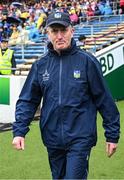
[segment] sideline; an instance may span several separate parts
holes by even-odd
[[[0,123],[0,133],[3,132],[7,131],[12,130],[12,123]]]

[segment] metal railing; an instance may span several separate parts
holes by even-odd
[[[79,24],[85,24],[83,25],[88,24],[89,24],[95,21],[96,20],[99,22],[103,22],[103,24],[106,19],[108,21],[114,18],[116,18],[118,23],[122,23],[124,20],[124,14],[114,15],[115,14],[111,15],[102,15],[94,16],[90,16],[82,17],[84,16],[79,17]],[[110,23],[112,24],[111,21]],[[113,22],[114,24],[114,21]],[[107,25],[107,22],[106,23]],[[109,22],[108,23],[109,25]]]
[[[37,43],[31,42],[31,41],[26,43],[25,41],[24,43],[24,34],[23,36],[19,36],[20,40],[21,38],[20,43],[16,43],[17,38],[13,38],[11,39],[10,40],[11,43],[14,39],[15,43],[13,44],[9,43],[9,48],[13,49],[16,55],[17,52],[16,51],[17,48],[20,48],[21,52],[21,54],[20,52],[21,56],[20,61],[23,61],[21,62],[25,61],[25,50],[27,50],[27,47],[32,46],[32,47],[39,44],[40,45],[41,45],[43,49],[43,53],[47,52],[46,51],[46,44],[47,42],[39,42],[41,43],[35,42]],[[40,37],[39,40],[40,41]]]
[[[75,40],[81,34],[83,33],[86,37],[86,39],[85,44],[90,46],[92,47],[87,49],[87,50],[94,53],[98,50],[104,47],[112,44],[118,41],[119,40],[124,39],[124,32],[123,34],[124,26],[124,22],[120,24],[105,24],[85,25],[84,26],[80,25],[75,27],[79,30],[77,30],[77,34],[75,34]],[[86,33],[88,28],[88,34],[85,34],[85,31]],[[102,44],[102,38],[104,38],[103,42]],[[98,40],[100,42],[101,40],[101,45],[99,42],[98,44]],[[114,35],[112,36],[110,38],[110,35]],[[91,44],[92,41],[92,46]]]

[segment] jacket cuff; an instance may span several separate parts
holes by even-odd
[[[25,138],[25,135],[21,133],[14,133],[13,136],[13,138],[19,136],[17,137],[21,137]]]
[[[117,143],[118,143],[119,139],[106,139],[106,142]]]

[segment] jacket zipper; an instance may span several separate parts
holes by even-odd
[[[61,90],[62,76],[62,59],[60,59],[60,64],[59,77],[59,105],[61,105]]]
[[[60,59],[60,64],[59,77],[59,105],[61,105],[62,101],[62,59]],[[61,139],[63,144],[64,144],[64,136],[63,123],[63,119],[61,119],[61,137],[62,135]]]

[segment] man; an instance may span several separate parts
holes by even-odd
[[[8,75],[15,74],[15,69],[11,70],[11,68],[16,68],[16,63],[14,55],[14,51],[8,48],[8,40],[6,39],[2,39],[1,41],[0,56],[0,74],[3,75]]]
[[[86,36],[82,34],[82,36],[81,34],[78,38],[77,46],[81,48],[81,49],[85,49],[85,46]]]
[[[33,65],[17,102],[16,109],[16,122],[14,122],[13,127],[14,138],[12,143],[15,148],[19,150],[24,149],[25,136],[29,130],[30,121],[32,121],[37,108],[41,101],[42,96],[43,100],[41,111],[40,126],[42,138],[44,143],[47,148],[49,159],[49,161],[53,179],[87,179],[88,171],[88,162],[91,150],[92,147],[96,145],[97,137],[96,118],[97,114],[97,110],[100,112],[103,118],[103,126],[105,130],[106,144],[106,151],[108,156],[111,157],[116,150],[119,137],[119,131],[120,127],[119,120],[119,113],[115,104],[105,84],[100,65],[94,56],[76,47],[76,43],[73,38],[73,33],[74,31],[68,14],[60,12],[54,12],[49,15],[46,24],[48,37],[50,41],[48,45],[48,51],[40,60],[35,62]]]

